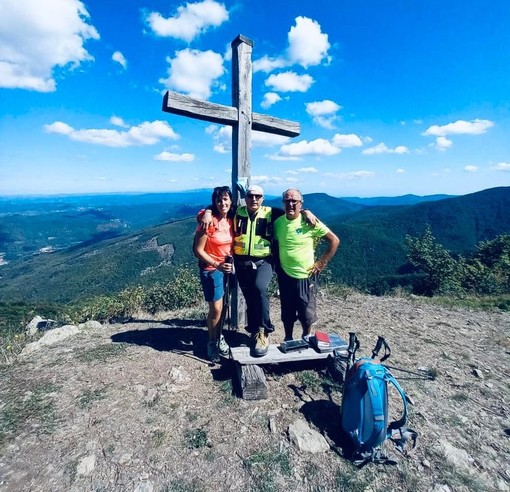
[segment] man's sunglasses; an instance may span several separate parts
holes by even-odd
[[[286,204],[296,204],[301,202],[301,200],[293,199],[286,199],[282,201]]]
[[[252,194],[247,194],[247,198],[249,199],[253,199],[260,200],[262,197],[262,195]]]

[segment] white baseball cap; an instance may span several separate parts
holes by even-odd
[[[250,194],[261,195],[263,196],[264,194],[262,187],[261,187],[257,185],[250,185],[246,191],[247,194],[252,193]]]

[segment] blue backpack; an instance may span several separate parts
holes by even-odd
[[[355,353],[359,343],[355,334],[350,333],[349,354],[352,364],[347,370],[344,383],[342,400],[341,427],[345,435],[346,445],[344,449],[345,454],[357,465],[363,465],[369,462],[395,464],[396,461],[385,456],[382,451],[382,445],[387,439],[391,439],[402,453],[407,441],[412,440],[412,449],[416,446],[417,433],[405,426],[407,418],[407,406],[410,401],[398,382],[382,362],[390,356],[390,350],[383,337],[379,337],[371,358],[363,357],[354,361]],[[402,417],[389,423],[388,400],[388,384],[392,384],[400,395],[403,406]],[[380,359],[376,358],[381,347],[385,346],[385,355]]]

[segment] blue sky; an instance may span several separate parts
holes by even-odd
[[[205,0],[196,2],[103,0],[1,0],[0,13],[0,195],[125,192],[162,192],[211,187],[230,183],[231,157],[230,128],[162,112],[162,96],[167,89],[222,104],[231,105],[231,42],[239,33],[253,40],[253,111],[301,123],[301,134],[293,139],[254,132],[252,140],[251,179],[264,187],[267,194],[277,194],[290,187],[337,196],[393,196],[407,194],[465,194],[497,186],[510,186],[510,2],[506,0],[412,0],[224,1]]]

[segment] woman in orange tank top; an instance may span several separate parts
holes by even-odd
[[[212,194],[212,208],[213,222],[205,231],[198,225],[194,240],[194,253],[199,260],[200,278],[205,299],[208,303],[209,307],[207,318],[207,323],[209,339],[207,350],[208,358],[213,362],[219,362],[219,355],[229,356],[229,348],[223,336],[217,332],[223,307],[223,301],[225,282],[229,280],[227,276],[233,272],[233,265],[227,260],[232,254],[233,239],[232,208],[232,195],[229,187],[225,186],[215,188]]]

